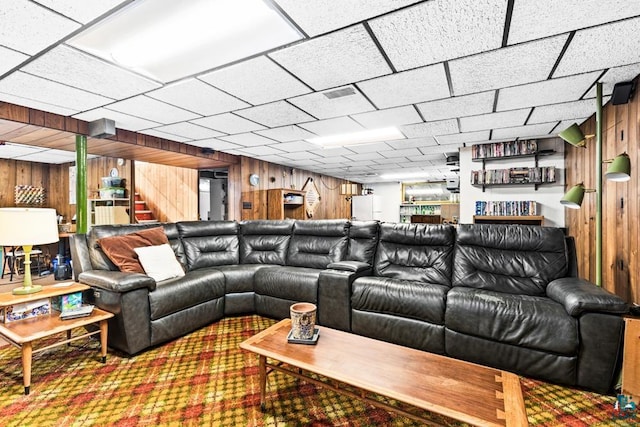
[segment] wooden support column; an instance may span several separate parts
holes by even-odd
[[[77,234],[86,234],[88,230],[88,224],[87,209],[88,205],[87,190],[87,137],[84,135],[76,135],[76,214]]]

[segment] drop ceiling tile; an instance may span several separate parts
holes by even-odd
[[[611,95],[613,91],[613,88],[616,83],[630,81],[640,74],[640,63],[633,64],[619,67],[610,68],[599,80],[603,85],[603,95]],[[585,98],[596,98],[596,88],[594,84],[592,89],[586,94]]]
[[[508,40],[508,44],[514,44],[580,29],[635,16],[640,14],[640,2],[630,2],[626,0],[571,0],[567,1],[547,0],[539,0],[534,2],[522,1],[515,2],[512,15]]]
[[[238,115],[268,127],[277,127],[316,120],[315,118],[309,115],[285,101],[279,101],[250,108],[234,112]]]
[[[6,142],[6,143],[0,146],[0,158],[9,159],[27,155],[35,153],[42,151],[43,148]]]
[[[390,126],[398,126],[408,124],[421,123],[422,119],[413,106],[404,106],[353,115],[352,118],[366,128],[370,129],[379,128]]]
[[[140,133],[148,135],[154,136],[165,139],[172,140],[178,142],[186,142],[192,139],[186,138],[175,135],[157,130],[158,129],[148,129],[146,130],[140,131]]]
[[[409,125],[405,125],[400,128],[407,138],[419,138],[439,135],[443,135],[456,133],[459,131],[457,122],[454,118],[445,120]]]
[[[266,56],[260,56],[203,75],[198,78],[219,88],[226,92],[252,104],[257,105],[271,102],[307,93],[311,91],[308,87]]]
[[[358,162],[366,160],[372,160],[380,158],[384,157],[383,156],[376,152],[368,152],[370,153],[365,153],[353,154],[345,156],[346,157],[350,160],[356,162]]]
[[[318,147],[314,150],[310,150],[310,152],[319,156],[327,158],[342,156],[355,153],[353,151],[345,147],[322,148]]]
[[[352,0],[348,1],[340,0],[307,0],[303,2],[296,0],[278,0],[279,5],[294,22],[299,26],[311,37],[356,23],[362,20],[377,16],[402,7],[418,2],[420,0]]]
[[[445,135],[436,137],[439,144],[451,144],[472,143],[484,141],[489,141],[489,130],[481,130],[483,131],[469,132],[449,135]]]
[[[598,72],[594,72],[554,79],[523,85],[506,88],[499,91],[497,107],[498,111],[510,110],[519,108],[579,100],[582,96],[596,81],[600,73]]]
[[[492,112],[495,98],[495,91],[488,91],[470,95],[460,96],[422,103],[416,105],[425,121],[431,121],[488,113]]]
[[[554,73],[554,77],[567,75],[625,65],[640,62],[640,50],[638,46],[640,42],[640,17],[619,22],[577,31]]]
[[[422,152],[416,148],[406,148],[408,149],[394,150],[386,151],[381,153],[384,157],[388,158],[392,158],[405,157],[410,158],[416,156],[421,156]]]
[[[215,150],[224,151],[232,150],[240,148],[243,148],[243,146],[215,138],[206,139],[194,141],[190,141],[188,144],[200,147],[211,148]]]
[[[33,0],[76,21],[86,24],[116,6],[126,1],[121,0],[84,0],[80,1],[74,0]]]
[[[108,106],[109,109],[132,115],[164,124],[174,123],[187,120],[192,120],[201,116],[143,95],[139,95],[132,98],[117,102]]]
[[[551,71],[563,47],[568,36],[566,34],[546,39],[504,48],[472,56],[450,61],[449,66],[454,95],[460,95],[474,93],[499,88],[545,80]]]
[[[360,154],[370,152],[377,152],[393,150],[394,149],[385,142],[379,142],[377,143],[361,144],[355,145],[351,145],[347,146],[348,149],[357,154]]]
[[[300,151],[294,152],[286,152],[286,149],[285,152],[280,154],[282,155],[281,156],[290,160],[299,160],[316,159],[320,156],[307,152]],[[280,150],[282,148],[278,145],[273,145],[269,147],[272,147]]]
[[[130,97],[160,87],[161,85],[148,79],[101,60],[65,45],[60,45],[24,67],[23,71],[51,80],[118,100]]]
[[[199,80],[193,78],[169,85],[149,93],[147,95],[153,98],[198,114],[208,116],[231,111],[236,109],[249,107],[250,105],[207,84]]]
[[[330,119],[322,120],[301,124],[299,126],[319,136],[333,135],[337,134],[355,132],[363,130],[363,127],[349,117],[341,117]]]
[[[296,167],[303,167],[314,166],[318,164],[317,160],[312,159],[308,159],[306,160],[298,160],[289,162],[288,164],[293,165]]]
[[[375,165],[370,166],[374,169],[380,170],[381,167],[391,165],[398,164],[396,163],[400,160],[397,158],[393,158],[381,157],[383,158],[376,159],[374,160],[375,164]]]
[[[42,150],[42,151],[35,153],[22,156],[15,158],[18,160],[24,161],[44,163],[51,164],[58,164],[72,162],[76,160],[75,152],[66,152],[66,154],[58,154],[60,153],[64,153],[58,150],[57,149],[58,153],[52,153],[53,150]]]
[[[493,128],[503,128],[524,125],[527,118],[532,109],[524,109],[509,111],[492,113],[475,116],[464,117],[460,118],[460,128],[461,132],[470,132],[482,130],[487,130]]]
[[[553,128],[552,133],[553,135],[557,135],[560,132],[566,129],[575,123],[576,124],[580,125],[586,121],[589,117],[582,117],[584,118],[579,118],[568,120],[564,120],[560,122]]]
[[[334,89],[330,91],[350,88],[355,92],[351,95],[330,99],[322,92],[318,92],[294,98],[288,99],[288,101],[304,111],[319,119],[325,119],[375,110],[375,107],[353,86],[350,85]]]
[[[4,93],[0,90],[0,101],[8,102],[14,104],[49,112],[66,116],[72,115],[77,112],[77,110],[64,107],[44,102],[36,101],[32,99],[22,97]]]
[[[443,64],[430,66],[378,78],[358,83],[358,86],[367,97],[379,108],[387,108],[437,99],[446,98],[450,96],[447,80]]]
[[[406,70],[501,47],[507,3],[501,0],[436,0],[422,3],[370,21],[370,26],[387,55],[397,70]]]
[[[511,138],[524,138],[548,136],[552,129],[556,126],[557,122],[546,123],[515,127],[498,129],[495,129],[492,134],[492,140]]]
[[[28,59],[28,56],[10,49],[0,46],[0,75],[5,73],[12,69],[27,59]]]
[[[32,55],[37,53],[79,28],[80,24],[62,16],[35,3],[28,1],[3,1],[0,12],[1,23],[0,28],[0,44],[21,52]]]
[[[187,122],[178,123],[155,128],[155,130],[187,139],[193,139],[198,140],[218,137],[225,135],[224,134],[205,127],[197,125]]]
[[[433,136],[423,137],[411,138],[402,140],[392,141],[387,142],[388,145],[395,149],[419,148],[428,146],[437,145],[436,141]]]
[[[272,155],[283,154],[283,152],[275,148],[268,146],[254,146],[252,147],[242,148],[238,150],[250,156],[261,156]]]
[[[445,153],[456,152],[464,145],[461,143],[453,143],[451,144],[447,144],[437,145],[432,147],[428,147],[420,150],[426,154]]]
[[[287,48],[271,53],[269,56],[315,90],[321,90],[376,77],[392,72],[377,47],[363,26],[358,25],[343,30],[303,42]]]
[[[295,142],[281,143],[275,144],[270,145],[281,150],[285,152],[291,153],[298,152],[309,152],[313,150],[317,150],[319,145],[312,144],[305,141],[297,141]],[[315,155],[311,155],[311,157],[315,157]]]
[[[263,161],[281,165],[285,162],[289,161],[289,159],[286,159],[278,155],[262,155],[257,157]]]
[[[255,133],[246,133],[226,136],[217,138],[219,139],[241,145],[245,147],[249,146],[253,147],[263,145],[269,145],[273,144],[273,141],[259,135],[253,134]]]
[[[297,126],[293,125],[288,125],[290,126],[285,126],[271,129],[256,131],[256,133],[274,140],[281,142],[288,142],[300,140],[315,136],[307,131]]]
[[[596,109],[596,99],[587,99],[585,100],[566,103],[541,106],[535,108],[528,122],[530,124],[542,123],[587,117],[595,113]],[[603,104],[607,103],[603,99]]]
[[[353,164],[351,160],[344,156],[324,157],[319,156],[313,159],[318,163],[335,165],[336,164],[354,165]],[[349,156],[355,155],[355,153],[350,153]]]
[[[158,126],[160,123],[151,121],[105,108],[98,108],[92,110],[73,115],[73,117],[81,120],[92,121],[104,118],[114,120],[116,128],[134,131],[151,128]]]
[[[228,134],[232,134],[262,130],[266,128],[261,125],[246,119],[230,113],[223,113],[223,114],[192,120],[193,123],[213,129]]]
[[[0,92],[57,106],[72,110],[76,113],[80,111],[92,109],[113,102],[108,98],[44,79],[21,72],[16,72],[1,80],[0,81]]]

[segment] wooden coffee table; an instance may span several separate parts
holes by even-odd
[[[317,345],[291,344],[286,341],[290,328],[290,319],[285,319],[241,343],[240,348],[259,354],[259,365],[261,405],[264,411],[267,373],[273,370],[282,372],[365,401],[370,404],[408,417],[412,419],[433,424],[432,420],[427,419],[407,410],[371,398],[366,394],[371,393],[379,395],[470,424],[484,426],[524,426],[528,425],[519,378],[515,374],[348,333],[320,326],[320,336]],[[311,373],[324,377],[326,381],[310,377]]]

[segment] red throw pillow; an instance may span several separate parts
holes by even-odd
[[[105,237],[98,240],[97,243],[110,260],[123,272],[131,272],[144,273],[144,270],[139,262],[137,254],[135,253],[134,248],[150,246],[155,246],[169,243],[168,239],[164,231],[163,227],[153,227],[155,228],[144,229],[133,233],[122,235]]]

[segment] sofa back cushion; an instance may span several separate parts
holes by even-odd
[[[162,226],[166,235],[161,241],[154,238],[145,242],[141,241],[138,246],[166,243],[166,237],[173,247],[171,230],[174,224],[155,224],[137,224],[115,225],[101,225],[93,226],[89,231],[86,236],[87,245],[92,268],[100,270],[109,270],[116,271],[120,268],[111,261],[99,243],[99,240],[117,236],[122,236],[146,230],[145,231]],[[176,256],[180,261],[179,253],[182,253],[181,245],[178,239],[177,245],[174,249]],[[138,272],[143,272],[141,265],[139,270],[134,270]],[[130,256],[135,257],[132,248]],[[122,271],[135,271],[126,268]]]
[[[454,266],[453,285],[485,289],[498,292],[536,296],[544,296],[546,287],[550,281],[567,276],[568,264],[564,233],[560,228],[516,225],[462,224],[458,228]]]
[[[180,234],[184,249],[187,262],[187,267],[189,271],[204,268],[225,265],[234,265],[239,263],[239,245],[238,232],[239,226],[237,222],[233,221],[186,221],[177,223],[177,227]]]
[[[450,287],[455,237],[454,228],[450,225],[438,225],[419,223],[406,224],[402,223],[381,223],[380,228],[380,235],[374,263],[374,275],[379,276],[442,285]]]
[[[372,266],[373,265],[378,239],[379,225],[378,221],[352,221],[349,230],[349,240],[347,260],[364,262]]]
[[[266,264],[285,265],[288,246],[294,223],[290,220],[284,220],[280,221],[276,220],[257,220],[255,221],[244,221],[240,223],[240,262],[243,264]]]
[[[287,256],[287,265],[323,269],[330,263],[345,260],[347,254],[348,242],[349,222],[346,220],[316,220],[302,221],[298,220],[294,222],[293,232],[289,245]]]

